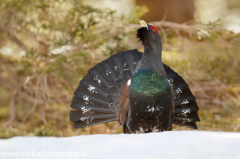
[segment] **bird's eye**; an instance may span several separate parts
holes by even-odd
[[[156,27],[152,26],[154,27],[151,27],[151,30],[157,34],[157,30]]]

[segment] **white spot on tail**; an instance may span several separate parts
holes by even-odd
[[[190,113],[190,109],[183,109],[181,115],[185,116],[186,118],[188,112],[189,113]]]
[[[82,117],[81,116],[80,121],[83,121],[87,123],[88,124],[90,124],[90,121],[91,123],[94,118],[86,117]]]
[[[85,95],[84,94],[83,99],[87,105],[89,102],[89,96]]]
[[[189,103],[187,99],[181,103],[181,106],[187,106],[185,105]]]
[[[169,79],[168,81],[172,86],[174,81],[173,79]]]
[[[126,66],[126,61],[125,64],[123,66],[124,70],[125,69],[127,65]]]
[[[184,124],[187,122],[183,120],[182,119],[181,123]]]
[[[179,87],[176,91],[177,95],[178,94],[182,93],[182,91]]]
[[[82,107],[81,110],[82,110],[82,114],[90,114],[95,112],[90,109],[88,109],[84,107]]]
[[[189,119],[186,119],[187,122],[191,122],[193,120]]]
[[[123,66],[123,70],[129,70],[129,68],[127,68],[127,65],[125,61],[125,64]]]
[[[112,74],[111,73],[111,71],[106,71],[106,75]]]
[[[176,91],[176,93],[175,98],[177,98],[181,96],[179,95],[183,92],[182,91],[179,87]]]
[[[154,126],[152,130],[152,132],[159,132],[159,129],[156,128],[158,127]]]
[[[127,82],[127,86],[129,86],[131,84],[131,80],[130,78]]]
[[[154,105],[152,108],[148,109],[148,112],[152,112],[152,114],[155,110]],[[149,108],[149,107],[148,106],[148,108]]]
[[[93,93],[97,93],[94,86],[88,85],[90,86],[86,89],[88,89],[90,93],[95,94]]]
[[[142,127],[139,127],[139,133],[144,133],[144,131]]]
[[[97,80],[98,84],[101,85],[101,81],[97,75],[96,75],[94,79],[95,80]]]

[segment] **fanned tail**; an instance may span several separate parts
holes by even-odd
[[[74,128],[81,128],[99,124],[118,120],[118,108],[122,89],[129,78],[130,79],[132,77],[138,61],[141,59],[142,53],[136,50],[129,50],[122,52],[118,53],[111,56],[106,60],[99,63],[92,68],[88,72],[81,81],[75,93],[71,104],[71,108],[76,109],[70,111],[70,121],[74,122]],[[173,120],[173,124],[184,126],[196,129],[197,128],[196,121],[200,121],[197,112],[199,108],[198,107],[195,98],[191,92],[188,85],[182,78],[182,77],[175,72],[170,68],[164,64],[168,80],[172,84],[175,96],[174,105],[175,103],[175,112]]]
[[[174,71],[169,67],[164,64],[164,66],[167,76],[169,82],[172,86],[173,87],[175,99],[174,98],[175,111],[173,120],[173,124],[189,127],[195,129],[197,129],[197,126],[195,122],[200,121],[197,112],[199,109],[198,104],[197,106],[196,100],[189,88],[188,84],[187,84],[179,74]]]
[[[111,56],[106,60],[96,65],[88,71],[87,75],[81,80],[79,85],[75,93],[70,107],[77,110],[70,110],[70,121],[74,121],[74,128],[81,128],[117,120],[117,114],[121,91],[124,85],[128,79],[132,77],[137,63],[141,59],[142,53],[135,50],[129,50]]]

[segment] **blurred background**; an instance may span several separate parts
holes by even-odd
[[[113,122],[76,130],[69,119],[70,104],[75,90],[79,82],[91,67],[117,52],[130,49],[144,50],[136,37],[136,30],[140,27],[139,22],[140,18],[157,27],[163,39],[163,61],[182,76],[189,84],[200,108],[199,115],[201,120],[198,124],[199,130],[210,131],[226,131],[233,132],[240,131],[240,6],[240,0],[153,0],[149,1],[143,0],[20,0],[0,0],[0,7],[0,138],[5,138],[22,135],[53,136],[68,136],[94,134],[109,134],[122,133],[122,128],[117,122]],[[191,130],[183,127],[174,126],[173,130]]]

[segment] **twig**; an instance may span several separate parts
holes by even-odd
[[[211,91],[215,89],[216,90],[228,89],[232,89],[232,87],[228,86],[214,87],[208,86],[210,87],[204,87],[194,88],[190,90],[193,92],[207,91]]]
[[[31,114],[35,111],[37,104],[37,99],[35,99],[35,102],[32,108],[24,117],[21,124],[23,125],[27,120]]]
[[[7,33],[7,34],[13,42],[14,42],[22,49],[28,52],[31,50],[23,43],[19,40],[13,32],[0,25],[0,30],[1,30]]]
[[[163,17],[161,21],[165,21],[168,13],[168,9],[166,7],[164,13]]]
[[[159,27],[164,36],[164,43],[166,47],[167,41],[167,37],[166,33],[162,27],[161,26]]]
[[[43,106],[40,107],[41,114],[41,118],[44,124],[47,124],[47,121],[45,116],[45,112],[43,108]]]
[[[222,106],[227,110],[232,113],[236,115],[240,115],[238,113],[233,110],[227,105],[223,102],[217,100],[211,99],[213,100],[203,99],[199,99],[196,101],[200,102],[209,103],[218,104]]]
[[[22,125],[26,122],[29,117],[35,110],[38,103],[38,90],[35,90],[35,91],[34,106],[32,108],[26,115],[23,119],[22,121]],[[36,85],[38,86],[39,84],[39,78],[38,76]]]
[[[15,97],[17,93],[18,89],[15,89],[12,94],[10,101],[10,117],[8,121],[9,122],[4,123],[3,127],[4,125],[4,127],[11,126],[13,121],[14,121],[15,117]]]
[[[157,21],[153,22],[150,22],[149,24],[154,26],[157,27],[163,27],[176,28],[183,31],[189,32],[193,27],[185,24],[180,24],[172,22],[164,21]],[[116,28],[127,28],[131,29],[135,28],[139,28],[139,24],[125,24],[127,25],[116,26]]]
[[[238,100],[230,95],[229,93],[225,92],[225,95],[230,99],[236,103],[238,103]]]

